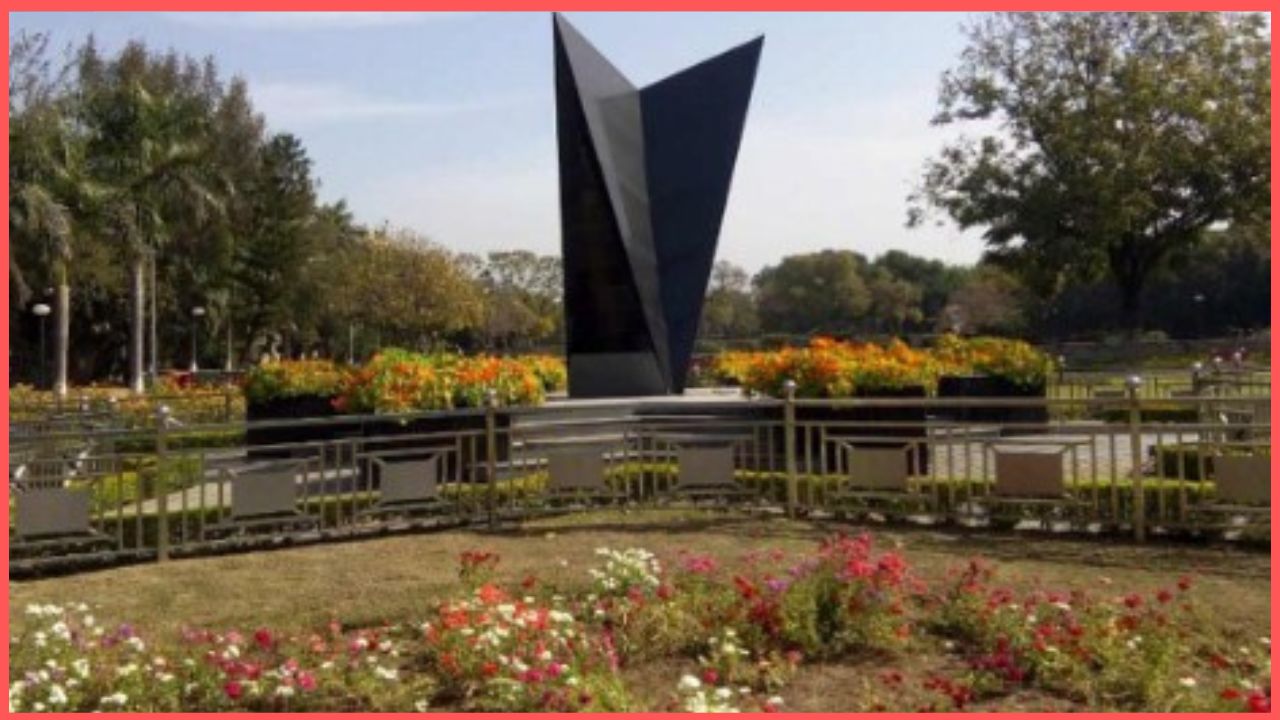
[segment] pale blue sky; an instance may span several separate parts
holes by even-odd
[[[346,198],[360,221],[410,227],[453,249],[477,252],[513,247],[559,252],[550,15],[544,13],[13,13],[9,31],[47,30],[60,45],[93,33],[108,51],[135,37],[153,46],[215,57],[224,73],[246,76],[257,106],[272,128],[299,134],[312,156],[324,199]],[[848,248],[873,256],[893,247],[957,262],[974,262],[982,248],[977,237],[948,228],[905,229],[906,197],[924,162],[954,131],[929,127],[941,72],[954,63],[962,47],[960,14],[662,13],[569,13],[568,18],[640,86],[764,32],[766,42],[718,253],[754,271],[786,254],[829,247]]]

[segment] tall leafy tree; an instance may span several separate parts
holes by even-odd
[[[207,116],[198,96],[180,92],[175,57],[153,58],[142,44],[136,43],[128,45],[118,57],[103,62],[91,43],[82,50],[80,64],[81,119],[88,132],[87,162],[91,176],[104,190],[99,206],[105,232],[128,262],[130,294],[130,385],[137,393],[143,389],[143,369],[146,262],[157,262],[157,256],[172,240],[171,230],[181,220],[198,223],[221,210],[221,201],[206,172],[209,153]],[[157,339],[153,328],[151,343],[154,358]]]
[[[9,123],[9,212],[11,284],[17,289],[18,308],[25,307],[33,295],[23,264],[17,260],[20,247],[34,248],[38,252],[37,262],[49,271],[49,281],[55,286],[53,389],[59,396],[67,393],[71,302],[69,272],[76,242],[74,212],[90,190],[83,173],[83,141],[73,130],[68,114],[64,68],[55,68],[48,52],[47,35],[22,35],[10,46]]]
[[[824,250],[816,253],[788,256],[777,265],[764,268],[754,279],[761,327],[767,332],[799,334],[822,333],[849,333],[856,327],[870,307],[871,299],[864,278],[866,259],[855,252],[844,250]]]
[[[967,29],[969,44],[956,68],[943,75],[936,125],[974,124],[985,133],[953,143],[927,165],[909,220],[920,223],[926,211],[937,210],[964,228],[982,228],[991,254],[1015,270],[1041,295],[1052,295],[1066,282],[1107,274],[1119,289],[1122,312],[1130,329],[1140,326],[1140,299],[1147,281],[1171,253],[1194,243],[1215,223],[1269,221],[1270,173],[1270,50],[1268,22],[1263,16],[1213,13],[1004,13],[985,18]]]

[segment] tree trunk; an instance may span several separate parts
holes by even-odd
[[[145,316],[144,256],[140,254],[131,259],[130,270],[130,310],[131,314],[130,333],[129,382],[131,390],[136,394],[140,394],[145,390],[143,377],[144,367],[144,338]]]
[[[54,342],[55,348],[53,389],[57,397],[65,397],[68,389],[68,363],[70,320],[70,289],[67,280],[67,269],[64,261],[59,263],[55,305],[55,323]]]
[[[153,385],[158,377],[158,349],[157,326],[157,298],[158,294],[157,279],[156,254],[153,248],[149,260],[150,282],[150,292],[149,337],[150,348],[149,365],[149,375]]]
[[[1125,331],[1130,339],[1136,339],[1141,333],[1143,320],[1142,316],[1141,299],[1144,282],[1144,277],[1130,275],[1117,278],[1121,298],[1121,317]]]

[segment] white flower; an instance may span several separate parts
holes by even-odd
[[[50,629],[54,636],[61,640],[65,641],[70,639],[70,630],[64,621],[58,621],[51,626]]]
[[[48,700],[51,705],[58,706],[65,705],[68,700],[66,693],[62,686],[57,684],[54,684],[50,686]]]
[[[1180,679],[1179,684],[1187,688],[1193,688],[1198,685],[1197,680],[1193,677],[1188,676]]]
[[[118,677],[126,677],[135,674],[139,668],[135,663],[129,663],[118,668],[116,672]]]
[[[135,651],[140,653],[145,650],[145,644],[138,636],[132,636],[126,640],[125,644]]]
[[[76,658],[71,664],[72,669],[80,678],[85,678],[89,675],[90,667],[88,660],[84,658]]]
[[[291,697],[295,694],[294,687],[287,685],[282,685],[277,687],[274,694],[278,697],[287,698]]]
[[[416,701],[414,706],[416,711],[421,713],[425,713],[429,707],[428,701],[424,699],[419,699],[421,700]]]
[[[378,677],[389,682],[396,681],[398,678],[398,670],[391,668],[387,668],[379,666],[374,669],[374,674]]]
[[[777,707],[784,706],[784,701],[782,697],[774,695],[767,699],[766,702],[770,705]]]
[[[731,698],[733,694],[729,688],[725,687],[720,687],[715,692],[715,696],[719,699],[723,700],[727,700]]]
[[[86,627],[92,628],[95,625],[96,621],[93,615],[85,615],[81,623]]]
[[[678,686],[680,690],[687,692],[695,691],[701,688],[702,684],[698,678],[690,674],[686,674],[680,678]]]
[[[129,703],[129,696],[126,694],[118,692],[110,694],[99,701],[99,705],[103,705],[111,707],[124,707],[125,703]]]

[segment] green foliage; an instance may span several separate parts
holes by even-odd
[[[1106,13],[1005,13],[985,18],[968,29],[969,44],[956,67],[944,76],[935,123],[944,125],[976,121],[1001,130],[952,144],[927,166],[922,184],[913,197],[912,222],[919,222],[925,210],[937,210],[964,228],[983,228],[991,255],[1017,269],[1033,292],[1051,298],[1067,279],[1093,279],[1106,271],[1120,290],[1120,305],[1131,327],[1137,327],[1140,295],[1152,273],[1175,251],[1195,244],[1204,229],[1219,221],[1248,223],[1270,216],[1270,25],[1263,15],[1216,13]]]

